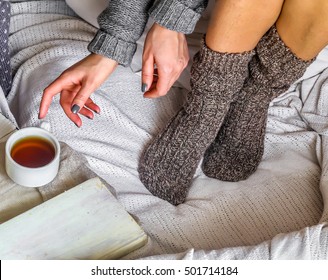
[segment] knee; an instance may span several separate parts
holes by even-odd
[[[272,13],[274,16],[278,16],[283,6],[284,0],[269,0],[265,1],[261,0],[229,0],[236,9],[246,11],[246,10],[251,11],[256,11],[259,13],[263,13],[263,16],[270,16]]]
[[[292,50],[300,57],[304,59],[308,59],[317,55],[320,50],[328,44],[328,1],[324,0],[306,0],[302,1],[296,0],[285,0],[285,2],[280,16],[277,22],[278,30],[283,39]]]
[[[327,18],[328,10],[328,0],[315,0],[317,1],[309,0],[305,0],[301,1],[297,0],[285,0],[283,7],[282,12],[286,14],[293,15],[298,18],[302,26],[321,26],[324,28],[328,28],[328,16]]]

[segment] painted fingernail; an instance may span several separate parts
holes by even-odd
[[[77,104],[74,104],[71,108],[71,112],[75,114],[77,114],[79,112],[80,108]]]
[[[146,83],[142,83],[141,90],[142,92],[146,92],[147,88],[147,84]]]

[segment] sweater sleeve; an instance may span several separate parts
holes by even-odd
[[[90,52],[99,54],[115,60],[121,65],[125,66],[129,65],[136,50],[136,42],[142,34],[148,19],[148,11],[155,0],[136,0],[132,1],[122,0],[110,0],[108,7],[98,16],[98,22],[100,27],[94,38],[89,44],[88,49]]]
[[[159,24],[171,30],[174,30],[186,34],[192,33],[194,29],[197,22],[201,16],[201,14],[207,6],[209,0],[155,0],[154,5],[150,8],[149,13],[152,18]]]

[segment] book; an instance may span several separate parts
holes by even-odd
[[[21,260],[28,259],[43,259],[62,260],[81,259],[85,260],[112,259],[118,259],[131,252],[147,244],[147,236],[143,230],[101,181],[98,177],[88,180],[17,216],[0,225],[0,259],[17,259]]]

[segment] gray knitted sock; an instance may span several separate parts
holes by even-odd
[[[0,1],[0,85],[6,95],[7,95],[11,87],[11,83],[12,79],[11,76],[10,59],[10,55],[8,45],[9,28],[10,18],[10,3],[7,1]]]
[[[202,168],[204,172],[207,176],[226,181],[239,181],[248,178],[257,168],[262,158],[264,147],[264,141],[268,109],[270,103],[274,98],[283,93],[289,88],[291,84],[301,77],[304,73],[306,69],[313,60],[309,61],[304,61],[296,57],[280,38],[276,28],[272,27],[263,37],[258,44],[256,48],[256,54],[250,62],[250,75],[243,88],[239,94],[239,98],[232,104],[229,112],[215,140],[205,153]]]
[[[239,54],[220,53],[210,50],[203,42],[201,50],[195,55],[191,72],[191,90],[183,107],[171,120],[165,129],[159,134],[155,138],[144,152],[139,163],[139,176],[144,185],[152,194],[170,202],[175,205],[184,202],[196,168],[206,149],[215,138],[232,101],[241,88],[248,74],[248,64],[253,53],[252,51]]]

